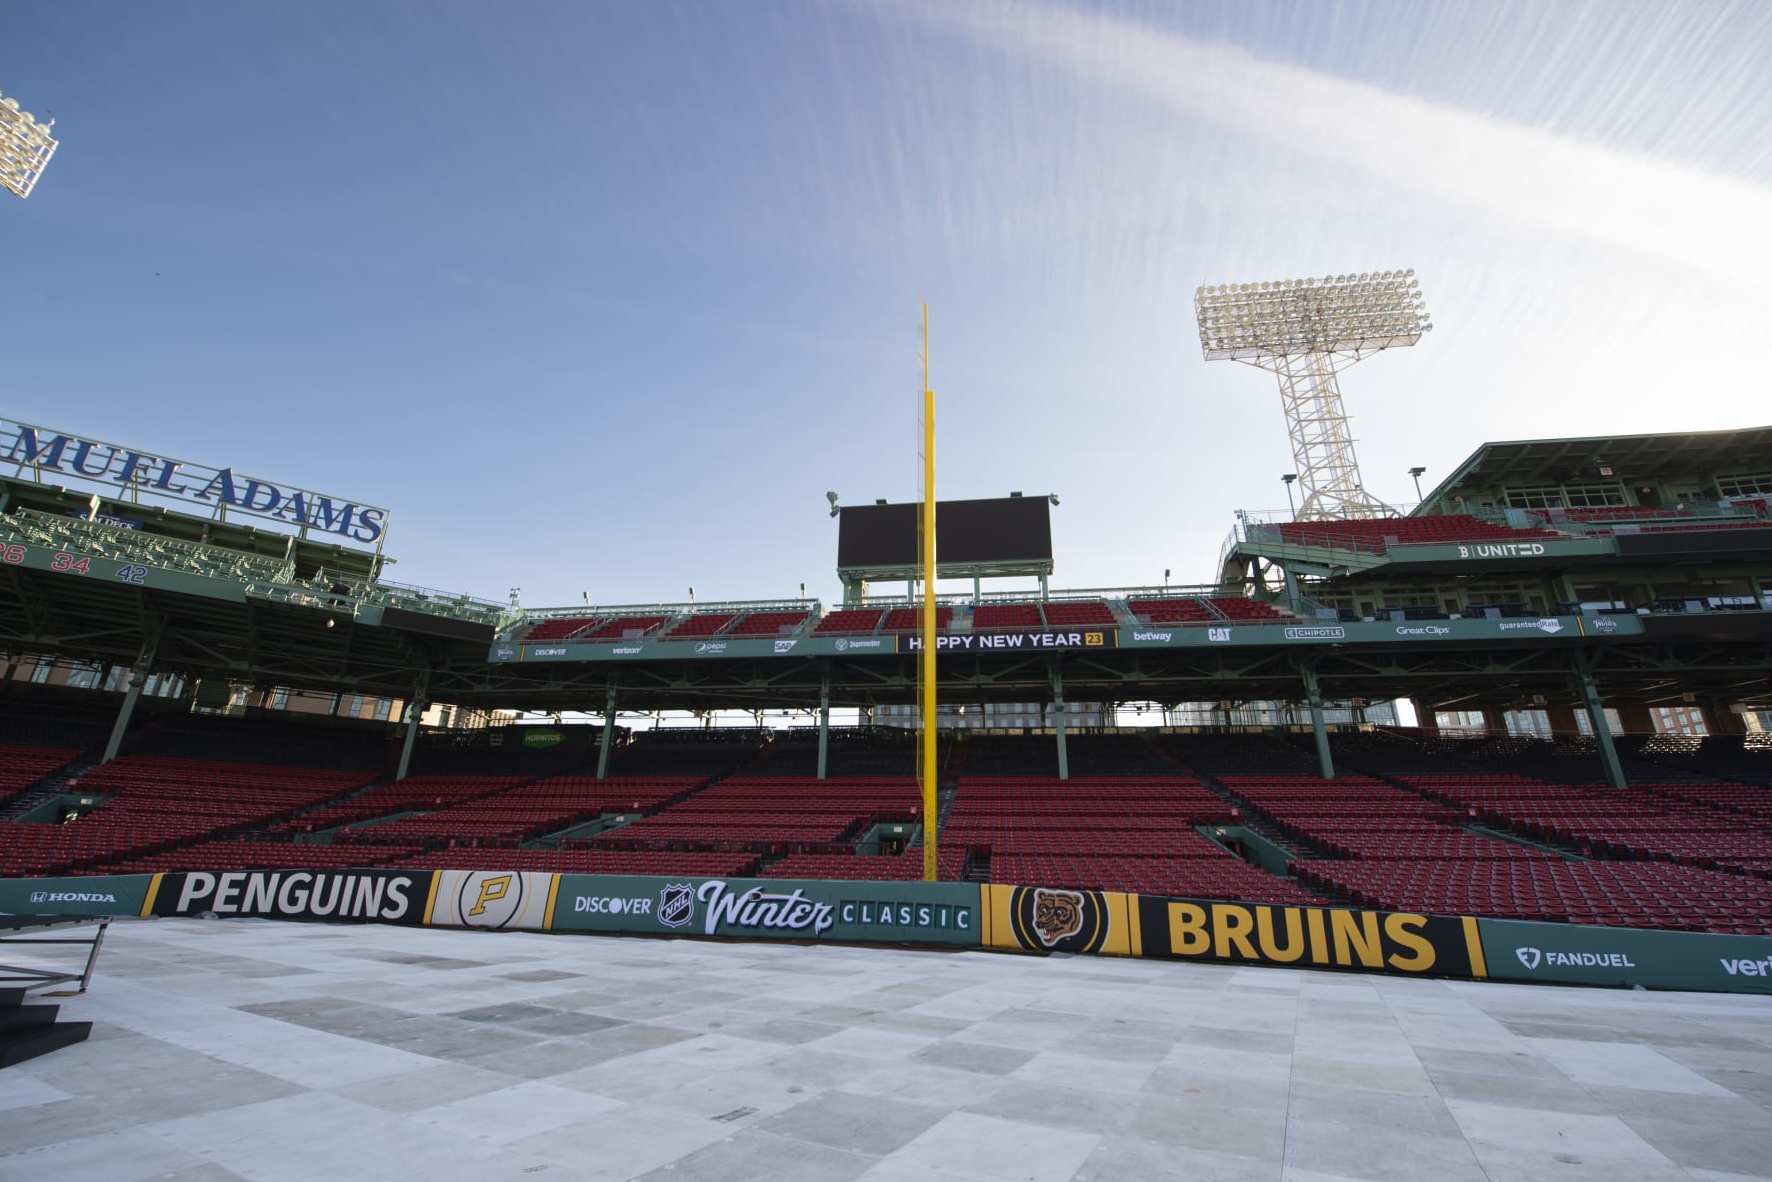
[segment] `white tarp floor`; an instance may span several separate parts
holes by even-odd
[[[627,1179],[714,1182],[1188,1179],[1726,1179],[1772,1177],[1772,998],[1569,989],[1108,959],[232,921],[164,920],[113,924],[90,995],[64,1001],[63,1018],[96,1022],[90,1041],[0,1072],[0,1177],[72,1180]]]

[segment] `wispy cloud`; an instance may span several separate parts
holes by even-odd
[[[1772,287],[1772,189],[1625,152],[1252,54],[1233,46],[1200,40],[1119,17],[1044,4],[952,3],[939,0],[908,9],[920,23],[1009,54],[1034,56],[1070,72],[1085,83],[1136,96],[1190,120],[1207,121],[1324,162],[1326,168],[1357,168],[1381,182],[1429,199],[1467,205],[1517,223],[1642,252],[1756,288]],[[1301,185],[1297,200],[1305,207],[1312,198],[1308,185]]]

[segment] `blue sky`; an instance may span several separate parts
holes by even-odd
[[[854,502],[916,495],[917,301],[931,303],[943,497],[1057,491],[1058,586],[1207,579],[1234,509],[1283,505],[1277,476],[1291,467],[1271,377],[1200,357],[1191,304],[1198,283],[1414,266],[1438,327],[1419,347],[1368,361],[1343,379],[1369,488],[1400,502],[1415,463],[1435,482],[1483,439],[1767,423],[1763,327],[1772,308],[1772,4],[1041,4],[134,4],[13,1],[0,7],[0,90],[57,119],[63,147],[32,199],[0,205],[3,413],[391,506],[394,578],[497,597],[519,584],[529,605],[635,601],[837,593],[826,488]]]

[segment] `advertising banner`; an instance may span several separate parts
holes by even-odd
[[[1001,885],[981,887],[985,906],[985,944],[991,947],[1025,951],[1137,955],[1135,896],[1117,892]]]
[[[87,876],[67,878],[0,878],[0,915],[140,915],[154,875],[142,874],[119,876]]]
[[[150,896],[148,912],[156,916],[188,916],[205,914],[300,920],[377,922],[411,925],[422,924],[428,911],[436,872],[371,870],[319,871],[180,872],[163,874]]]
[[[1606,556],[1617,552],[1612,537],[1587,539],[1534,539],[1518,541],[1475,541],[1464,543],[1392,543],[1386,549],[1392,564],[1454,563],[1473,562],[1526,565],[1570,558]]]
[[[937,652],[974,653],[1006,653],[1074,649],[1099,649],[1116,647],[1116,629],[1111,627],[1096,627],[1051,630],[971,633],[941,633],[936,638]],[[913,633],[904,636],[901,647],[904,652],[921,652],[922,637]]]
[[[1482,919],[1477,922],[1491,976],[1504,980],[1714,991],[1772,993],[1772,937],[1663,931],[1566,924]]]
[[[426,923],[431,926],[477,927],[493,929],[544,930],[555,885],[559,876],[551,873],[530,872],[445,870],[436,872],[436,882]]]
[[[1635,637],[1645,634],[1645,622],[1635,615],[1550,616],[1432,620],[1336,621],[1300,620],[1274,623],[1169,624],[1015,632],[943,633],[936,638],[939,652],[988,656],[1082,650],[1371,645],[1402,646],[1569,641],[1600,637]],[[880,657],[920,652],[921,636],[909,634],[847,637],[811,636],[770,639],[679,641],[644,638],[613,642],[497,643],[488,650],[488,663],[710,660],[782,657]],[[1763,632],[1765,625],[1751,615],[1754,625]]]
[[[1517,642],[1642,635],[1644,628],[1638,616],[1550,616],[1526,618],[1401,621],[1302,622],[1291,624],[1158,625],[1120,631],[1119,648],[1149,648],[1374,644],[1420,645],[1492,641]]]
[[[1286,906],[1140,896],[1137,903],[1134,954],[1148,957],[1315,968],[1357,969],[1408,974],[1484,978],[1488,973],[1475,919],[1347,908]]]
[[[980,891],[976,884],[762,879],[713,879],[561,874],[552,914],[551,929],[642,933],[977,946],[981,942]]]

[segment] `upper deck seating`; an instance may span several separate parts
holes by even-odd
[[[1017,603],[981,603],[974,607],[972,614],[972,629],[976,632],[1005,631],[1039,631],[1043,625],[1040,606],[1037,602]]]
[[[1128,608],[1140,619],[1156,624],[1183,624],[1216,622],[1222,618],[1210,609],[1204,600],[1198,597],[1173,597],[1169,598],[1136,598],[1128,600]]]
[[[522,637],[524,643],[533,643],[570,639],[600,622],[600,617],[587,616],[583,617],[555,617],[542,620],[531,626]]]
[[[1209,602],[1225,619],[1237,622],[1252,622],[1275,621],[1294,618],[1268,603],[1245,597],[1212,597]]]
[[[885,609],[877,608],[861,609],[843,609],[831,612],[823,618],[814,630],[814,635],[863,635],[872,633],[877,629]]]
[[[766,611],[748,613],[727,634],[734,637],[773,637],[797,631],[804,625],[810,614],[806,611]]]
[[[923,620],[923,612],[921,607],[899,607],[890,609],[886,614],[880,630],[887,633],[914,633],[921,631]],[[944,631],[950,628],[954,612],[952,607],[938,605],[936,612],[936,630]]]
[[[1556,531],[1538,527],[1519,529],[1467,515],[1448,514],[1416,517],[1400,517],[1327,521],[1300,521],[1281,523],[1273,527],[1288,544],[1360,549],[1383,554],[1391,545],[1434,544],[1492,541],[1500,542],[1563,536]]]
[[[1118,622],[1105,600],[1050,600],[1044,603],[1043,608],[1047,625],[1053,628],[1086,627],[1112,627]]]
[[[664,614],[649,614],[617,617],[607,620],[583,635],[578,639],[601,642],[615,641],[647,635],[668,621],[671,616]]]
[[[683,639],[704,639],[718,633],[738,617],[738,613],[730,612],[705,612],[690,615],[664,634],[662,639],[678,640]]]

